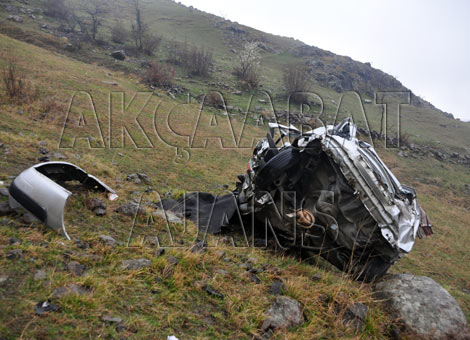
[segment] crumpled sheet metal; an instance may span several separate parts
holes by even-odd
[[[67,181],[74,180],[78,181],[83,185],[93,190],[108,192],[108,197],[111,201],[117,199],[116,192],[98,179],[72,163],[62,162],[45,162],[34,166],[25,170],[15,178],[9,189],[10,196],[9,203],[12,208],[22,207],[29,211],[42,222],[63,235],[68,239],[70,238],[66,231],[64,223],[64,212],[66,203],[68,198],[72,193],[57,183],[56,181]]]
[[[415,196],[410,200],[406,197],[409,193],[400,183],[378,156],[372,146],[356,138],[357,129],[352,120],[347,118],[336,127],[331,125],[303,133],[304,137],[299,140],[299,148],[305,147],[312,141],[316,139],[321,140],[322,148],[340,168],[342,173],[356,191],[359,198],[381,229],[383,237],[394,247],[399,249],[400,253],[407,253],[412,250],[420,223],[420,209]],[[288,127],[280,124],[270,123],[271,130],[278,129],[282,136],[301,136],[302,132],[292,126]],[[291,145],[287,141],[284,146]]]

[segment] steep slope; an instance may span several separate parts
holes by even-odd
[[[124,61],[117,61],[109,55],[113,50],[127,47],[133,43],[129,37],[124,44],[111,43],[111,29],[117,23],[130,30],[131,23],[134,19],[133,9],[130,3],[120,0],[115,0],[98,33],[99,45],[87,43],[79,33],[70,32],[65,22],[40,14],[44,4],[38,0],[31,0],[27,5],[14,1],[3,6],[4,12],[0,14],[0,31],[11,36],[63,53],[77,59],[129,72],[141,73],[150,60],[166,60],[170,42],[186,42],[193,46],[203,46],[213,51],[215,60],[214,71],[209,79],[187,75],[183,69],[175,67],[178,75],[176,83],[196,95],[215,88],[221,90],[228,95],[239,87],[232,73],[236,55],[245,41],[257,41],[262,52],[261,69],[262,89],[269,91],[274,98],[275,110],[284,110],[287,106],[286,100],[282,95],[282,72],[286,66],[295,63],[305,64],[310,69],[311,90],[322,99],[324,106],[322,119],[333,120],[337,110],[349,114],[364,111],[372,129],[378,131],[384,128],[380,91],[409,91],[398,80],[371,66],[312,46],[308,46],[297,40],[271,35],[168,0],[141,1],[143,17],[152,31],[164,39],[155,57],[131,57]],[[410,105],[401,105],[401,134],[407,136],[412,141],[452,152],[467,153],[470,146],[470,124],[458,121],[411,94]],[[242,95],[228,98],[230,104],[245,109],[249,99],[249,92]],[[343,93],[357,92],[363,99],[351,101],[340,101]],[[24,18],[24,23],[16,23],[5,18],[16,13]],[[395,124],[396,117],[389,117],[388,125]],[[27,13],[37,9],[34,20]],[[377,105],[373,95],[379,91]],[[389,134],[396,137],[396,127]],[[311,114],[318,116],[318,111]]]

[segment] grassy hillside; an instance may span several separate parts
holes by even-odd
[[[17,103],[10,102],[1,87],[0,154],[0,187],[10,184],[13,177],[39,160],[41,147],[47,147],[52,161],[61,156],[94,174],[117,191],[120,197],[116,202],[107,202],[107,216],[99,217],[85,207],[85,199],[102,195],[77,192],[68,201],[65,223],[74,241],[68,241],[47,228],[20,215],[9,215],[0,219],[0,277],[7,277],[0,284],[0,336],[8,339],[99,338],[165,339],[170,334],[183,339],[231,338],[250,339],[257,336],[266,310],[275,298],[270,292],[271,283],[280,277],[285,285],[285,293],[303,304],[306,322],[302,327],[273,334],[277,339],[320,338],[389,338],[393,322],[374,299],[367,285],[351,281],[323,262],[313,264],[290,255],[263,249],[233,248],[226,239],[208,237],[209,249],[204,254],[189,250],[197,235],[194,226],[169,225],[175,238],[182,241],[159,255],[147,236],[165,235],[168,229],[163,219],[156,218],[149,222],[144,216],[138,219],[127,247],[132,219],[113,212],[117,206],[133,200],[151,203],[167,192],[178,196],[186,191],[199,190],[222,193],[233,188],[237,174],[244,173],[252,150],[251,142],[265,135],[266,126],[257,126],[254,113],[242,130],[244,113],[229,118],[217,110],[205,108],[200,116],[200,104],[187,101],[183,93],[173,100],[162,88],[151,92],[140,81],[141,67],[132,58],[119,63],[107,54],[116,47],[99,47],[85,43],[79,51],[67,52],[65,39],[38,29],[42,21],[52,26],[61,24],[49,18],[32,19],[25,15],[21,24],[5,20],[8,14],[1,12],[0,18],[0,64],[3,69],[12,59],[31,84],[30,100]],[[470,202],[469,193],[470,169],[462,164],[439,161],[431,156],[415,155],[401,158],[395,149],[387,150],[377,141],[377,149],[384,161],[402,182],[416,187],[422,205],[435,225],[435,236],[417,242],[413,251],[392,268],[390,272],[409,272],[434,278],[454,295],[470,321],[470,280],[466,242],[469,238]],[[210,83],[223,82],[229,85],[227,92],[229,103],[246,109],[250,93],[237,96],[230,93],[238,87],[231,73],[233,54],[224,39],[225,30],[215,25],[221,19],[166,1],[147,1],[145,14],[154,29],[163,36],[164,42],[154,59],[165,59],[165,43],[174,39],[209,44],[214,51],[218,70],[208,79],[188,77],[182,69],[177,69],[177,83],[197,95],[215,87]],[[412,140],[450,152],[468,153],[470,145],[468,124],[447,118],[433,108],[411,106],[404,108],[402,126]],[[243,27],[251,35],[265,37],[276,53],[262,52],[263,83],[275,96],[276,109],[286,109],[286,102],[275,94],[280,93],[281,67],[297,59],[288,51],[301,43],[290,39],[271,36]],[[121,119],[129,128],[131,138],[125,136],[125,147],[120,147],[119,135],[110,143],[108,130],[119,127],[120,120],[109,121],[110,92],[114,99],[112,112],[119,118],[119,94],[121,90],[129,104],[133,94],[140,91]],[[357,333],[343,324],[342,317],[348,306],[356,302],[366,303],[370,307],[363,331]],[[313,88],[324,100],[326,117],[333,121],[341,95],[333,90],[314,83]],[[61,307],[60,311],[37,317],[33,305],[48,298]],[[349,94],[338,113],[356,117],[361,108],[355,95]],[[371,127],[380,131],[381,109],[371,104],[363,104]],[[55,289],[73,283],[85,287],[85,294],[53,297]],[[136,271],[122,268],[122,260],[148,258],[152,265]],[[127,175],[138,172],[147,174],[155,191],[145,192],[149,184],[127,181]],[[68,267],[74,260],[87,267],[83,276],[73,276]],[[115,12],[125,20],[129,13],[123,2],[116,2]],[[73,138],[85,131],[95,136],[90,145],[83,138],[72,145]],[[223,298],[208,294],[202,287],[206,284],[223,294]],[[111,235],[118,243],[111,246],[100,239],[100,235]],[[102,33],[105,39],[115,19],[107,19]],[[248,262],[256,269],[257,283],[246,269]],[[221,136],[225,149],[212,137],[203,148],[205,137]],[[104,316],[120,317],[122,322],[103,321]],[[41,7],[43,2],[30,0],[27,7]],[[85,117],[87,128],[78,127],[81,113]],[[9,255],[15,249],[23,250],[16,260]],[[45,271],[45,278],[35,279],[38,269]],[[147,214],[153,211],[151,204],[144,204]],[[144,132],[134,123],[139,112],[138,120]],[[215,114],[218,127],[211,126]],[[95,113],[100,129],[96,129]]]

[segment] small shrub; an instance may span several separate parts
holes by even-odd
[[[210,50],[203,47],[189,47],[187,43],[181,43],[173,41],[169,43],[168,52],[168,62],[177,65],[181,65],[190,74],[204,77],[208,76],[214,63],[213,58],[213,52]]]
[[[142,44],[142,50],[146,55],[151,56],[154,54],[161,42],[161,38],[159,36],[152,34],[148,33],[144,33],[141,40]]]
[[[119,44],[123,44],[129,37],[129,33],[123,25],[123,23],[119,22],[112,27],[111,32],[111,38],[113,42]]]
[[[204,77],[209,75],[211,68],[213,64],[213,55],[212,51],[208,50],[203,47],[198,48],[194,47],[189,51],[187,51],[183,64],[188,72],[194,75],[202,76]]]
[[[64,20],[68,18],[70,14],[70,10],[65,1],[66,0],[46,0],[45,3],[45,9],[44,13],[48,16],[59,19]]]
[[[26,76],[24,72],[20,71],[14,62],[10,62],[8,66],[3,69],[2,78],[4,84],[6,95],[10,102],[25,102],[34,100],[38,97],[38,93],[36,89],[27,81]]]
[[[233,69],[233,73],[239,80],[242,88],[251,89],[258,87],[260,77],[259,73],[260,55],[258,46],[258,42],[248,42],[244,44],[244,45],[242,50],[238,53],[238,59]]]
[[[224,99],[223,95],[221,93],[214,91],[212,91],[205,96],[204,101],[205,104],[221,109],[225,108],[227,104]]]
[[[309,88],[309,76],[308,69],[303,65],[290,65],[284,69],[283,76],[283,81],[285,90],[285,94],[290,97],[291,100],[295,102],[304,102],[307,100],[306,95],[301,92],[308,92]]]
[[[165,65],[161,63],[154,62],[149,69],[144,72],[143,81],[148,84],[154,86],[163,87],[167,87],[172,85],[175,74],[175,70],[170,66]]]

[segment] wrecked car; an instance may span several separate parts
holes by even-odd
[[[31,213],[43,223],[70,239],[64,224],[64,210],[68,198],[72,193],[61,185],[69,181],[77,181],[90,190],[107,192],[110,200],[117,200],[116,192],[94,176],[90,175],[84,170],[73,164],[65,162],[45,162],[33,166],[25,170],[14,179],[9,189],[9,201],[10,207],[14,209],[22,207]]]
[[[206,193],[191,193],[178,200],[163,199],[160,203],[162,209],[170,210],[195,222],[200,229],[213,233],[223,232],[226,226],[243,227],[243,232],[250,231],[273,237],[278,246],[287,249],[301,250],[308,254],[318,254],[338,268],[352,275],[357,279],[369,281],[382,276],[394,262],[412,250],[416,237],[432,234],[431,223],[417,202],[415,190],[400,183],[379,157],[371,145],[356,138],[357,128],[349,118],[337,125],[322,127],[304,133],[292,126],[270,123],[270,132],[256,146],[246,174],[239,176],[240,182],[231,194],[219,197]],[[279,137],[274,141],[277,129]]]
[[[269,221],[284,246],[299,248],[319,254],[338,268],[362,280],[369,280],[382,276],[397,259],[411,251],[417,236],[430,235],[432,230],[429,220],[417,201],[415,190],[400,183],[379,157],[371,145],[356,138],[357,128],[349,118],[335,126],[322,127],[303,133],[294,127],[271,123],[267,137],[258,142],[246,173],[239,184],[237,196],[240,212],[244,214],[253,214],[258,222]],[[280,138],[275,142],[273,138],[275,130],[279,130]]]

